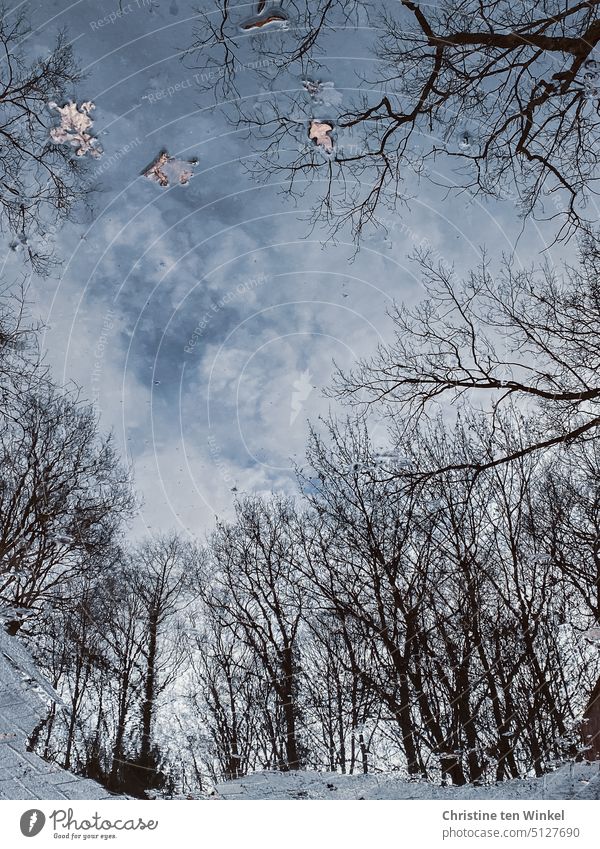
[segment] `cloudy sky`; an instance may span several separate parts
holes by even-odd
[[[458,269],[476,264],[482,246],[515,254],[524,265],[538,258],[551,236],[530,223],[518,240],[522,225],[510,203],[483,206],[464,197],[447,200],[431,186],[414,185],[410,215],[388,215],[389,235],[369,235],[357,256],[349,239],[323,245],[324,232],[309,232],[302,203],[294,205],[274,179],[262,185],[252,181],[245,166],[254,153],[248,139],[230,125],[211,94],[198,90],[191,61],[181,61],[198,21],[194,8],[212,9],[212,0],[123,0],[120,10],[118,0],[47,0],[29,5],[34,30],[27,43],[33,53],[44,53],[58,30],[65,28],[87,76],[74,95],[95,102],[94,128],[104,152],[90,167],[99,189],[92,197],[92,211],[56,233],[63,264],[59,277],[30,280],[33,309],[46,323],[43,343],[58,379],[79,384],[85,396],[97,405],[103,428],[112,429],[133,470],[143,505],[135,530],[181,528],[199,533],[230,511],[236,492],[293,489],[293,463],[302,461],[308,421],[327,413],[332,402],[322,396],[332,374],[332,361],[348,366],[392,334],[386,311],[393,302],[422,297],[417,271],[407,257],[422,238]],[[360,75],[372,65],[372,30],[339,32],[336,49],[323,58],[323,79],[331,82],[341,105],[355,93]],[[163,188],[140,174],[163,148],[180,159],[198,159],[190,185]],[[265,97],[262,82],[250,71],[242,81],[245,98]],[[4,244],[4,274],[15,278],[23,268]],[[260,58],[260,39],[253,38],[243,48],[249,63]],[[248,17],[253,4],[239,5],[240,21]]]

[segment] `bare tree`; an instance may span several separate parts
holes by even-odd
[[[337,614],[335,610],[323,611],[317,602],[315,611],[307,616],[308,632],[303,642],[303,652],[305,672],[304,680],[307,722],[309,730],[310,756],[314,767],[344,774],[358,772],[369,773],[372,745],[380,729],[380,720],[383,706],[376,691],[369,683],[373,678],[371,646],[361,638],[360,629],[355,629],[351,620]]]
[[[141,667],[138,748],[134,755],[127,760],[123,770],[124,787],[129,792],[142,797],[147,790],[161,788],[165,777],[161,772],[161,752],[155,731],[161,701],[185,665],[183,633],[178,617],[187,603],[186,594],[187,577],[193,565],[193,548],[176,535],[172,534],[149,539],[141,543],[131,554],[130,579],[133,591],[141,603],[140,611],[142,626],[138,636]]]
[[[230,780],[243,776],[260,765],[261,734],[260,705],[265,701],[260,687],[269,687],[268,682],[262,681],[253,652],[246,644],[240,625],[230,618],[226,610],[222,610],[209,590],[194,620],[194,639],[190,645],[191,655],[192,683],[189,698],[194,712],[194,724],[205,728],[210,741],[205,745],[202,754],[209,775],[215,780]],[[214,759],[219,763],[219,770],[214,769]]]
[[[43,382],[36,390],[29,390],[17,399],[12,398],[9,408],[0,408],[0,455],[3,473],[0,482],[0,599],[16,611],[11,627],[17,631],[28,617],[35,618],[47,603],[55,606],[68,605],[70,601],[69,587],[74,578],[97,569],[99,559],[111,558],[124,521],[131,515],[133,504],[129,475],[119,462],[111,438],[99,435],[96,417],[92,409],[78,401],[76,395],[59,391],[48,382]]]
[[[380,470],[361,428],[331,426],[328,444],[314,434],[309,455],[313,472],[305,483],[315,512],[307,526],[305,571],[314,605],[329,609],[338,627],[351,633],[357,673],[377,695],[382,708],[374,743],[387,735],[396,743],[408,772],[417,775],[449,777],[453,783],[516,777],[533,768],[539,775],[577,750],[577,718],[597,672],[597,664],[590,663],[579,634],[594,621],[578,599],[579,593],[595,587],[595,569],[589,564],[580,571],[581,590],[572,586],[560,555],[540,527],[539,512],[548,512],[547,477],[551,464],[544,456],[532,454],[489,469],[474,480],[452,472],[416,481],[410,489]],[[493,431],[483,417],[470,416],[450,431],[439,421],[403,446],[413,463],[438,465],[449,454],[464,460],[473,452],[491,454],[511,438],[515,423],[508,418]],[[552,515],[566,534],[574,514],[557,506]],[[390,765],[389,754],[378,762]]]
[[[306,574],[315,587],[322,605],[334,611],[341,620],[350,619],[355,642],[367,644],[370,650],[364,657],[371,661],[361,669],[362,676],[383,704],[389,727],[396,730],[396,744],[401,750],[409,775],[425,775],[427,771],[420,742],[421,732],[416,718],[418,709],[411,683],[411,668],[420,674],[421,666],[416,658],[434,562],[431,538],[419,532],[417,492],[402,496],[393,481],[380,482],[368,470],[369,444],[365,433],[349,427],[338,431],[333,425],[330,430],[331,446],[327,446],[314,433],[308,455],[311,466],[316,472],[318,483],[313,481],[311,500],[320,520],[308,528],[313,540],[306,543]],[[431,717],[426,729],[443,742],[443,734],[436,719]]]
[[[45,756],[61,763],[64,767],[89,776],[116,790],[110,764],[120,763],[123,756],[123,742],[139,674],[134,668],[135,652],[131,650],[130,631],[141,626],[135,619],[129,630],[121,628],[129,611],[127,585],[122,565],[123,555],[118,549],[112,558],[106,556],[97,562],[94,570],[71,578],[68,586],[69,604],[46,612],[32,630],[30,622],[28,638],[34,643],[36,659],[62,698],[63,706],[51,704],[48,713],[31,735],[30,746]]]
[[[267,732],[272,744],[271,765],[283,769],[298,769],[303,762],[300,722],[300,632],[302,625],[304,594],[302,582],[296,568],[296,548],[294,534],[294,508],[290,502],[282,498],[267,502],[257,498],[248,498],[238,504],[235,523],[219,525],[211,540],[209,561],[213,576],[205,581],[213,587],[212,605],[237,626],[236,631],[238,638],[253,654],[265,680],[276,696],[275,709],[269,710],[265,719],[272,726]]]
[[[348,403],[378,407],[391,420],[397,442],[420,421],[468,401],[487,409],[492,422],[509,410],[517,418],[527,411],[532,414],[513,431],[513,439],[506,452],[469,460],[462,468],[479,472],[531,453],[597,438],[600,421],[600,349],[597,342],[600,325],[599,253],[591,239],[582,242],[580,266],[557,270],[548,263],[539,268],[516,269],[506,261],[495,274],[486,261],[465,280],[458,281],[452,269],[436,263],[428,252],[419,255],[427,298],[414,308],[398,307],[392,315],[396,327],[395,342],[381,347],[375,356],[365,361],[350,375],[337,374],[336,390]],[[443,461],[439,469],[461,468],[459,463]]]
[[[278,35],[262,24],[267,11],[245,21],[228,1],[203,15],[191,53],[200,68],[199,81],[214,86],[219,100],[230,101],[241,95],[233,120],[252,130],[262,156],[257,171],[267,178],[278,173],[293,193],[303,193],[311,180],[325,183],[315,210],[334,230],[348,223],[358,238],[367,222],[377,222],[378,210],[407,200],[413,190],[405,174],[429,175],[446,188],[486,196],[515,198],[524,213],[562,219],[562,235],[591,222],[584,205],[597,192],[599,59],[594,50],[600,37],[599,0],[548,0],[530,5],[502,0],[447,0],[426,6],[409,0],[393,3],[362,3],[359,16],[356,3],[321,0],[274,6],[288,30]],[[360,88],[361,95],[338,106],[315,104],[315,94],[322,80],[328,51],[335,52],[336,31],[342,35],[346,56],[357,22],[377,31],[375,49],[380,61],[372,79],[357,78],[352,88]],[[259,82],[268,81],[271,97],[263,95],[247,109],[248,85],[238,91],[240,68],[247,74],[253,66]],[[323,156],[323,146],[308,140],[311,119],[327,120],[333,143]],[[245,57],[248,38],[263,60],[252,63]],[[355,30],[357,49],[362,30]]]
[[[27,288],[23,280],[18,285],[6,284],[0,287],[0,396],[4,405],[11,397],[18,393],[17,384],[22,388],[27,378],[31,377],[32,371],[37,371],[37,380],[41,378],[42,368],[36,353],[36,326],[32,325],[27,314]]]
[[[113,719],[112,734],[106,734],[110,741],[110,753],[108,758],[110,769],[106,777],[107,786],[114,791],[122,791],[124,784],[124,768],[127,764],[126,757],[133,758],[132,739],[136,742],[138,736],[134,731],[142,689],[143,648],[146,643],[143,600],[138,595],[130,570],[125,562],[123,566],[111,580],[111,588],[114,601],[114,609],[104,632],[111,674],[108,698]]]
[[[8,9],[2,5],[0,9],[0,179],[0,228],[12,235],[14,247],[21,249],[35,271],[42,274],[48,272],[55,263],[51,240],[52,225],[67,218],[86,192],[81,176],[83,164],[76,156],[72,147],[55,144],[49,137],[53,119],[48,106],[49,102],[73,95],[73,89],[81,75],[65,33],[60,33],[48,54],[32,60],[28,53],[29,25],[24,11]]]

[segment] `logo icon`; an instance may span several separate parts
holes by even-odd
[[[313,391],[313,387],[311,383],[311,376],[310,371],[306,368],[298,377],[294,382],[291,402],[290,417],[290,428],[293,424],[301,411],[305,402]]]
[[[46,818],[42,811],[35,809],[31,809],[22,814],[20,821],[20,828],[23,835],[29,837],[37,836],[42,830],[45,824]]]

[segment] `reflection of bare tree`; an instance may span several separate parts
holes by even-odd
[[[594,191],[597,165],[599,64],[592,54],[600,36],[600,22],[597,17],[598,0],[588,2],[548,0],[534,4],[511,3],[507,0],[448,0],[424,6],[405,0],[378,11],[377,4],[359,4],[377,35],[378,72],[372,81],[359,80],[363,93],[336,117],[337,129],[352,137],[350,145],[340,145],[332,160],[307,147],[298,150],[297,115],[305,96],[298,80],[319,66],[320,58],[335,41],[334,27],[342,33],[348,53],[358,4],[321,0],[312,3],[294,2],[285,5],[291,29],[279,35],[253,36],[256,46],[267,61],[257,76],[283,82],[279,93],[257,108],[240,99],[234,120],[251,129],[263,155],[258,170],[262,174],[281,171],[291,192],[302,192],[306,181],[324,181],[317,211],[335,231],[348,222],[357,237],[379,208],[406,199],[405,172],[427,173],[450,187],[492,197],[514,196],[525,215],[535,211],[543,217],[560,216],[563,236],[584,223],[583,203]],[[223,68],[214,86],[219,100],[240,96],[238,70],[247,41],[229,1],[222,0],[218,12],[204,13],[190,53],[203,69]],[[432,176],[444,159],[454,165],[452,180]],[[287,71],[295,75],[297,86],[290,86]]]
[[[566,641],[560,627],[569,618],[569,629],[584,630],[595,612],[584,602],[594,594],[598,573],[590,558],[591,541],[581,542],[575,556],[567,540],[590,493],[589,473],[579,474],[585,462],[594,463],[593,447],[581,446],[571,468],[532,454],[489,470],[474,480],[449,472],[400,490],[397,480],[372,471],[347,473],[348,460],[357,455],[367,459],[372,451],[363,425],[331,422],[327,438],[313,432],[308,454],[311,472],[304,482],[313,510],[305,516],[303,561],[311,602],[318,609],[330,608],[336,626],[350,632],[356,670],[383,707],[380,728],[396,735],[410,773],[432,776],[438,771],[457,785],[487,777],[501,781],[533,768],[538,775],[579,748],[578,732],[572,723],[598,673],[597,659],[590,662],[576,639]],[[414,435],[404,449],[418,467],[451,456],[468,458],[508,448],[519,425],[506,420],[494,430],[472,413],[451,430],[438,422]],[[593,531],[588,521],[580,521],[583,533]]]
[[[24,393],[20,399],[11,398],[9,409],[0,409],[0,458],[3,470],[0,488],[0,603],[20,612],[11,625],[16,632],[27,618],[35,618],[46,605],[61,606],[70,603],[69,585],[77,578],[95,572],[97,560],[107,556],[113,547],[123,519],[131,514],[132,504],[127,471],[119,463],[112,440],[99,435],[93,410],[79,402],[76,395],[63,393],[51,386]]]
[[[212,594],[205,593],[205,604],[220,616],[220,627],[236,633],[239,641],[253,656],[263,680],[269,683],[269,690],[265,695],[276,703],[270,709],[273,726],[268,736],[270,742],[268,762],[284,770],[300,768],[303,756],[303,747],[300,738],[301,711],[298,701],[298,680],[300,672],[298,661],[300,626],[302,618],[303,588],[295,571],[295,555],[293,533],[294,510],[291,503],[282,498],[267,503],[257,498],[248,498],[236,506],[236,524],[219,524],[211,541]]]
[[[67,218],[84,193],[73,148],[55,144],[50,137],[50,129],[54,121],[47,104],[68,94],[73,86],[81,77],[65,35],[59,35],[51,52],[46,56],[31,62],[26,57],[28,26],[23,14],[15,15],[0,7],[0,226],[7,229],[14,239],[14,250],[21,250],[36,272],[45,273],[54,263],[52,249],[48,242],[49,233],[56,222]]]
[[[440,409],[438,405],[468,399],[476,403],[482,399],[495,423],[504,412],[514,415],[514,404],[535,404],[536,422],[523,429],[510,451],[466,463],[460,467],[481,471],[540,450],[597,438],[600,422],[598,370],[599,366],[598,328],[600,324],[599,255],[592,239],[582,242],[580,267],[557,272],[547,265],[539,269],[516,270],[508,263],[494,276],[486,261],[464,281],[458,282],[450,269],[434,263],[426,252],[420,256],[424,284],[428,297],[414,309],[401,307],[395,311],[396,339],[348,376],[338,375],[338,390],[349,403],[377,404],[389,411],[399,435],[413,431],[417,422]]]

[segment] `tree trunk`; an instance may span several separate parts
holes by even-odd
[[[586,759],[590,761],[595,761],[600,760],[600,680],[599,678],[592,692],[583,716],[582,731],[584,742],[587,747],[585,754]]]
[[[283,654],[283,660],[282,669],[284,676],[282,691],[282,704],[284,715],[286,738],[285,742],[287,770],[296,770],[300,768],[300,764],[297,741],[296,716],[296,710],[294,696],[294,668],[293,655],[291,647],[285,647]]]
[[[146,677],[144,687],[144,698],[141,715],[141,740],[139,757],[142,764],[149,760],[152,744],[152,729],[154,714],[154,707],[156,676],[156,666],[158,639],[158,611],[152,607],[149,618],[149,626]]]

